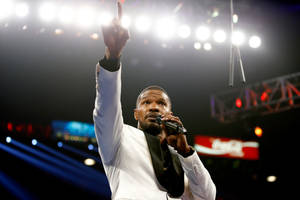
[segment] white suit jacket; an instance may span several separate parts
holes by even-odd
[[[112,194],[112,199],[117,200],[154,200],[173,199],[168,197],[166,191],[159,183],[155,175],[150,154],[144,133],[140,130],[136,128],[123,123],[121,104],[121,67],[118,71],[112,72],[108,71],[97,64],[96,68],[96,93],[95,108],[93,114],[97,143],[98,141],[99,151],[109,183]],[[216,188],[208,172],[200,160],[196,152],[194,154],[186,158],[178,154],[179,159],[182,165],[185,175],[185,189],[184,193],[180,199],[214,200],[216,195]],[[170,151],[175,151],[171,146]]]

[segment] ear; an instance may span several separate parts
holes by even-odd
[[[136,107],[134,110],[134,116],[135,120],[138,120],[138,111],[139,111]]]

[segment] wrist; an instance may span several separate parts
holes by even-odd
[[[186,158],[187,157],[192,155],[193,154],[195,150],[194,151],[193,147],[189,146],[188,147],[181,151],[178,151],[178,153],[182,156]]]

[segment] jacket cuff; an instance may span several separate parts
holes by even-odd
[[[112,72],[118,71],[120,68],[120,58],[108,59],[106,59],[105,55],[99,62],[100,66],[109,71]]]

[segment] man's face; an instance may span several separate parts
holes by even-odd
[[[134,116],[137,121],[138,119],[138,128],[139,128],[144,131],[149,133],[155,135],[159,134],[161,131],[161,127],[157,122],[156,120],[157,116],[163,115],[169,112],[171,112],[171,104],[169,99],[167,95],[162,91],[153,89],[154,90],[148,90],[141,95],[140,100],[138,103],[137,107],[134,111]]]

